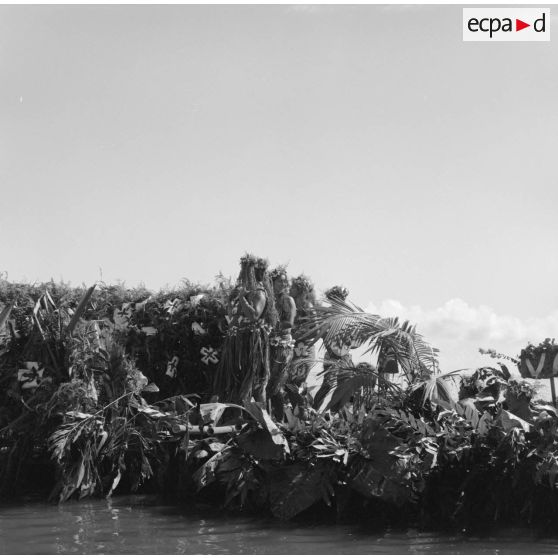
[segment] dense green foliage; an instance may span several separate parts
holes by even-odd
[[[59,284],[25,285],[0,282],[0,492],[5,496],[28,488],[47,489],[54,501],[140,489],[172,492],[184,498],[204,498],[230,508],[267,512],[287,520],[309,511],[329,509],[336,519],[367,517],[372,524],[382,521],[408,521],[431,527],[487,528],[500,522],[556,528],[558,464],[558,416],[555,407],[533,402],[534,391],[528,383],[511,379],[506,366],[479,369],[469,374],[440,374],[435,352],[409,324],[368,314],[349,303],[335,302],[319,308],[306,324],[306,339],[345,339],[367,348],[372,361],[355,365],[346,360],[326,363],[336,373],[329,400],[319,411],[313,408],[312,396],[304,388],[288,400],[283,421],[275,421],[257,404],[246,400],[242,406],[210,402],[211,384],[227,325],[225,308],[231,285],[225,279],[213,288],[187,284],[181,289],[153,294],[146,290],[100,285],[94,289],[74,288]],[[451,397],[450,382],[459,382],[459,397]]]

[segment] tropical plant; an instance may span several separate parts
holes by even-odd
[[[394,397],[400,396],[402,392],[401,388],[395,383],[391,381],[383,374],[378,372],[376,368],[368,363],[362,362],[355,365],[345,360],[337,361],[331,361],[323,360],[323,364],[327,364],[327,373],[333,377],[332,386],[329,393],[331,397],[322,408],[323,412],[330,411],[337,412],[351,402],[354,410],[363,409],[369,410],[375,401],[379,397],[379,393],[388,394]],[[325,373],[323,371],[318,374],[318,378]]]
[[[334,377],[329,400],[320,413],[311,407],[312,397],[295,386],[282,422],[275,422],[261,406],[248,400],[241,406],[223,403],[199,404],[207,396],[204,387],[218,353],[225,323],[224,307],[231,285],[223,279],[218,287],[203,287],[186,282],[181,288],[158,293],[101,284],[89,289],[51,283],[40,285],[14,285],[0,279],[0,487],[4,494],[30,475],[32,464],[55,468],[57,482],[51,494],[54,499],[112,494],[116,490],[137,490],[150,485],[162,490],[166,485],[187,498],[209,498],[233,509],[264,510],[287,520],[315,507],[327,507],[338,514],[348,509],[374,509],[374,521],[387,509],[400,518],[407,513],[431,526],[479,526],[501,521],[554,524],[550,510],[558,507],[558,412],[551,406],[533,402],[534,390],[528,382],[512,379],[506,367],[439,373],[436,350],[429,346],[408,322],[375,316],[337,298],[305,320],[305,342],[321,340],[348,348],[363,347],[377,362],[353,364],[349,359],[322,361]],[[215,425],[222,410],[236,414],[226,428]],[[459,398],[450,384],[460,380]],[[528,348],[531,352],[549,348],[550,340],[541,348]]]
[[[365,347],[365,353],[377,354],[389,350],[395,360],[401,373],[410,384],[426,375],[436,372],[438,368],[437,350],[429,345],[408,321],[400,322],[398,318],[381,318],[380,316],[368,313],[350,302],[335,299],[328,301],[330,306],[318,306],[314,315],[307,317],[303,326],[307,337],[316,340],[323,338],[325,344],[343,344],[350,347]]]

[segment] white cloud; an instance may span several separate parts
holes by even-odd
[[[544,317],[536,317],[521,319],[512,315],[499,315],[490,307],[482,305],[475,307],[460,299],[456,298],[448,301],[440,307],[432,309],[425,309],[420,306],[406,306],[396,300],[385,300],[378,304],[370,303],[365,311],[388,317],[397,316],[401,319],[407,319],[417,325],[417,329],[427,341],[440,350],[440,364],[443,371],[487,365],[495,365],[496,361],[478,352],[479,347],[494,349],[499,352],[515,357],[528,342],[538,343],[548,337],[558,338],[558,309]]]

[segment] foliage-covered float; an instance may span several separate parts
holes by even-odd
[[[368,314],[340,298],[315,306],[296,335],[309,345],[322,341],[326,347],[364,346],[370,356],[366,363],[353,363],[342,350],[327,352],[321,364],[332,381],[326,401],[315,409],[311,393],[302,384],[285,400],[283,416],[272,418],[267,406],[248,399],[235,403],[212,401],[213,383],[228,328],[231,284],[225,280],[211,288],[188,285],[179,291],[158,293],[101,285],[93,289],[73,289],[55,283],[33,286],[2,283],[0,302],[0,383],[0,460],[3,498],[19,491],[37,490],[60,502],[72,497],[107,496],[120,491],[144,490],[177,494],[183,499],[209,501],[229,508],[265,512],[285,520],[328,510],[332,518],[368,520],[371,524],[403,522],[432,527],[484,528],[499,524],[526,524],[555,529],[556,483],[558,471],[557,414],[554,407],[533,400],[534,392],[529,383],[512,379],[506,367],[482,368],[468,374],[438,372],[436,353],[409,324]],[[450,382],[460,383],[459,397],[451,398]]]

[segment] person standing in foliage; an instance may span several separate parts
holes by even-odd
[[[303,326],[306,320],[315,316],[315,295],[314,286],[310,279],[304,275],[300,275],[293,279],[290,292],[296,304],[296,319],[293,334],[295,342],[294,357],[289,370],[289,374],[288,383],[298,389],[305,383],[316,356],[315,347],[308,335],[303,333]]]
[[[268,261],[246,253],[240,260],[241,268],[237,284],[230,296],[228,318],[229,324],[220,361],[215,375],[214,391],[221,401],[239,403],[252,397],[262,405],[266,403],[267,387],[270,377],[270,334],[277,322],[277,317],[272,288],[267,271]]]
[[[329,342],[325,342],[325,333],[323,334],[325,351],[323,371],[323,380],[321,385],[314,397],[314,408],[319,409],[322,405],[325,399],[335,385],[337,373],[337,365],[342,364],[349,366],[353,366],[352,358],[350,353],[350,349],[355,347],[343,337],[339,336]],[[327,300],[335,302],[344,302],[348,296],[349,292],[345,287],[339,286],[333,286],[324,293]]]
[[[289,283],[285,267],[278,267],[269,274],[273,283],[273,287],[278,316],[278,322],[271,340],[271,376],[268,391],[272,412],[276,419],[281,420],[283,416],[284,396],[284,390],[290,364],[292,360],[294,343],[291,332],[296,316],[296,307],[294,299],[288,294]]]

